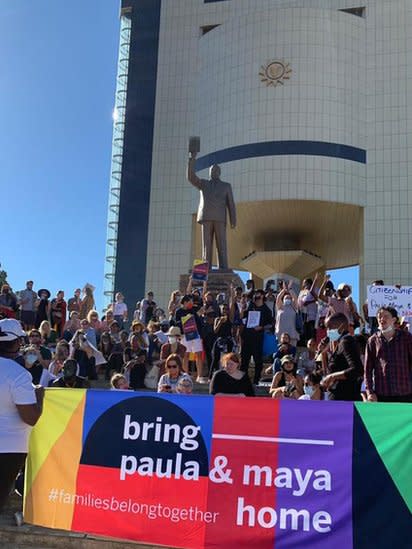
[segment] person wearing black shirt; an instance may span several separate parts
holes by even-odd
[[[249,361],[253,355],[255,366],[254,383],[258,384],[263,366],[263,346],[264,330],[269,329],[272,325],[272,315],[270,310],[264,303],[264,294],[263,290],[256,290],[253,297],[253,301],[249,304],[243,320],[245,325],[241,337],[242,341],[241,356],[241,370],[247,373],[249,366]],[[259,326],[251,328],[247,328],[248,320],[248,316],[250,311],[255,311],[260,312]]]
[[[209,390],[211,395],[222,394],[235,394],[245,396],[254,396],[254,389],[247,373],[248,372],[242,372],[239,368],[239,357],[234,353],[227,353],[222,358],[222,369],[214,373],[211,381]]]
[[[322,381],[323,388],[329,392],[329,400],[357,401],[361,400],[360,392],[363,373],[363,367],[360,355],[360,350],[357,342],[354,337],[349,334],[349,327],[348,320],[345,314],[341,313],[336,313],[329,318],[326,324],[328,337],[333,346],[333,351],[328,363],[328,369],[329,373]]]
[[[176,324],[184,335],[182,343],[186,348],[186,352],[183,365],[183,371],[188,372],[189,370],[188,365],[190,353],[194,353],[196,357],[197,382],[202,383],[207,383],[208,379],[203,377],[203,360],[202,356],[203,352],[203,343],[201,338],[202,330],[202,324],[197,312],[194,311],[192,296],[188,294],[182,297],[181,304],[183,305],[175,312]],[[197,337],[193,337],[186,333],[185,333],[182,321],[182,318],[188,315],[192,316],[195,320],[197,332]]]

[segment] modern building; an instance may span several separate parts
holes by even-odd
[[[189,135],[201,137],[201,150],[197,166],[199,176],[206,177],[208,165],[217,162],[222,166],[222,179],[232,183],[238,212],[238,228],[228,231],[230,267],[251,272],[259,282],[282,272],[299,279],[315,271],[360,264],[360,290],[371,280],[382,277],[387,284],[412,282],[412,216],[412,186],[407,182],[412,172],[412,12],[412,2],[402,0],[122,0],[121,33],[114,131],[107,248],[106,293],[123,290],[129,303],[143,296],[145,290],[153,289],[160,303],[166,304],[169,295],[200,252],[200,231],[194,219],[199,195],[185,179]]]

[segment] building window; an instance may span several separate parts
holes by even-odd
[[[353,8],[341,9],[338,11],[349,13],[359,17],[366,17],[366,8],[364,7],[355,7]]]
[[[201,26],[200,29],[201,36],[203,36],[215,28],[219,26],[220,26],[220,24],[217,24],[213,25],[209,25]]]

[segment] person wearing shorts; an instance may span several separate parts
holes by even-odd
[[[193,309],[193,300],[191,295],[187,294],[181,299],[181,307],[176,312],[176,323],[184,335],[181,342],[186,348],[186,350],[183,367],[184,371],[188,371],[188,366],[189,358],[191,353],[195,354],[197,374],[197,383],[208,383],[207,378],[203,377],[203,343],[200,336],[201,330],[201,322],[199,316]],[[188,339],[183,326],[182,318],[188,315],[190,315],[194,317],[196,323],[197,333],[197,337],[192,337]]]

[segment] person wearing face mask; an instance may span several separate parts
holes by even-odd
[[[303,395],[303,379],[297,372],[297,366],[294,357],[290,355],[286,355],[281,360],[281,370],[274,375],[269,393],[273,398],[286,398],[297,399]]]
[[[283,288],[278,294],[276,302],[276,316],[275,333],[279,341],[280,339],[280,335],[284,332],[288,333],[290,338],[290,344],[296,348],[300,335],[296,327],[297,319],[297,310],[298,306],[297,301],[297,297],[291,289],[292,283],[290,282],[288,287],[284,281]]]
[[[272,329],[272,317],[270,309],[264,304],[265,295],[263,290],[256,290],[252,301],[248,306],[244,314],[244,328],[241,335],[241,339],[242,343],[241,348],[241,370],[247,373],[249,368],[250,359],[253,356],[255,366],[254,375],[254,385],[259,383],[263,366],[263,349],[264,331]],[[259,313],[259,321],[257,326],[252,327],[248,327],[249,313],[252,312]]]
[[[304,385],[303,389],[305,394],[298,398],[301,400],[323,400],[323,391],[321,385],[321,381],[322,377],[320,373],[311,372],[304,377]]]
[[[334,400],[357,401],[361,400],[360,394],[361,380],[363,376],[363,367],[360,355],[359,347],[355,339],[349,332],[349,325],[347,316],[341,312],[333,315],[328,319],[326,324],[327,330],[327,336],[330,342],[332,353],[327,363],[328,375],[322,379],[322,387],[328,392],[328,396],[330,400]]]
[[[365,359],[365,384],[367,400],[371,402],[379,401],[384,402],[412,402],[412,335],[407,331],[396,329],[398,318],[397,311],[391,307],[382,307],[377,311],[378,332],[370,337],[366,346]]]
[[[173,354],[177,354],[183,362],[186,352],[186,347],[180,343],[181,333],[180,328],[174,326],[169,329],[167,333],[168,341],[162,345],[160,352],[160,373],[164,374],[165,362],[169,355]]]
[[[34,347],[29,346],[23,350],[24,364],[25,368],[28,370],[32,377],[33,386],[39,385],[43,387],[48,387],[50,383],[56,379],[56,377],[50,373],[48,369],[44,368],[40,363],[38,359],[38,350]]]

